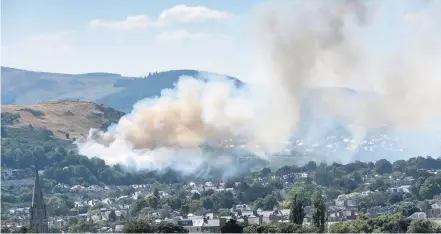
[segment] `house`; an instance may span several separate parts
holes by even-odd
[[[339,207],[344,207],[345,205],[345,200],[341,200],[337,199],[335,201],[335,205]]]
[[[86,191],[90,191],[95,192],[101,191],[104,189],[99,186],[95,185],[92,185],[88,187],[87,186]]]
[[[53,217],[49,219],[49,226],[53,228],[56,228],[61,229],[67,226],[68,226],[68,219],[67,221],[66,217]]]
[[[208,191],[213,190],[211,191],[215,191],[218,189],[215,187],[204,187],[204,191]]]
[[[388,189],[389,192],[394,192],[394,193],[398,192],[403,193],[410,193],[410,189],[411,185],[402,185],[398,187],[393,187]]]
[[[249,206],[245,204],[239,204],[234,206],[234,210],[239,210],[243,211],[247,210],[251,210]]]
[[[13,177],[13,169],[9,168],[2,168],[2,180],[5,179],[7,180],[8,179],[12,177]]]
[[[414,180],[415,179],[411,176],[408,176],[403,179],[401,179],[391,180],[390,183],[392,187],[397,187],[405,185],[411,185]]]
[[[430,218],[440,218],[441,216],[441,203],[434,203],[436,204],[432,204],[430,209],[428,209],[427,213],[427,217]]]
[[[220,233],[220,228],[226,223],[226,219],[225,218],[213,219],[209,216],[202,217],[200,216],[193,216],[183,219],[177,217],[173,219],[158,220],[155,222],[168,222],[176,224],[182,226],[186,229],[191,233],[200,233],[205,232],[216,233]]]
[[[423,212],[415,212],[415,213],[408,217],[408,219],[413,219],[411,220],[418,219],[427,219],[427,217],[425,213]]]
[[[398,210],[398,208],[394,206],[389,206],[385,207],[381,207],[377,210],[377,214],[381,216],[389,216],[395,214]]]
[[[440,201],[441,201],[441,194],[437,195],[436,194],[433,198],[433,200]]]
[[[358,202],[357,201],[356,199],[347,199],[345,202],[345,206],[348,207],[357,207]]]
[[[101,203],[108,205],[113,204],[115,201],[115,199],[111,198],[105,198],[101,200]]]
[[[226,221],[226,219],[224,218],[214,219],[202,218],[204,219],[194,220],[194,224],[193,228],[189,228],[187,229],[191,232],[203,232],[208,233],[206,232],[213,233],[220,233],[220,231],[221,227],[225,225]]]
[[[100,203],[101,201],[97,199],[92,199],[87,201],[87,205],[92,207]]]
[[[83,186],[79,185],[75,185],[71,187],[70,190],[73,191],[82,191],[86,188]]]

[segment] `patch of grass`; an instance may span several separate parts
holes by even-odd
[[[35,117],[40,118],[45,115],[44,113],[38,110],[34,110],[29,108],[22,108],[18,110],[21,111],[25,111],[30,113],[35,116]]]
[[[1,113],[1,125],[11,125],[17,122],[20,117],[19,113],[13,114],[15,113],[3,112],[5,113]]]

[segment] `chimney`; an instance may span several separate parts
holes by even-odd
[[[207,224],[208,224],[208,221],[207,217],[204,216],[203,219],[204,223]]]
[[[257,212],[257,210],[253,210],[253,215],[257,217],[259,216]]]
[[[219,226],[222,227],[226,224],[226,219],[224,218],[219,218]]]

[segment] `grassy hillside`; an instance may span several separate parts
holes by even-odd
[[[45,129],[51,131],[54,137],[60,139],[67,140],[75,138],[83,138],[87,136],[90,128],[102,128],[106,127],[113,122],[117,122],[123,113],[107,107],[90,102],[82,101],[61,101],[57,102],[50,102],[33,105],[26,105],[22,106],[14,105],[6,105],[2,106],[1,114],[2,120],[2,125],[7,132],[16,132],[20,129],[26,129],[30,128],[37,129]]]

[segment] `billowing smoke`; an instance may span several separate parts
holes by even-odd
[[[139,169],[157,169],[172,168],[185,172],[194,172],[207,164],[222,168],[234,174],[237,157],[249,152],[266,160],[275,161],[280,154],[293,155],[292,151],[307,153],[324,146],[325,152],[316,152],[307,159],[312,160],[320,154],[328,161],[348,161],[356,159],[355,154],[361,149],[369,152],[377,139],[366,139],[369,132],[383,128],[389,135],[382,131],[381,137],[397,141],[405,133],[427,133],[424,145],[416,141],[422,136],[410,138],[413,142],[398,143],[412,146],[412,153],[426,153],[417,151],[425,146],[440,154],[439,132],[435,132],[436,119],[441,113],[441,30],[440,3],[436,1],[406,1],[412,6],[413,12],[406,12],[387,1],[324,1],[270,1],[256,9],[253,25],[254,40],[259,60],[255,67],[250,67],[250,75],[255,80],[245,88],[240,88],[226,78],[212,78],[206,81],[197,77],[182,77],[173,90],[164,90],[159,98],[139,101],[130,113],[106,131],[91,130],[87,141],[78,144],[81,154],[103,158],[109,163],[119,163]],[[329,135],[329,130],[341,125],[348,131],[348,137],[344,139]],[[337,146],[319,141],[326,138],[343,141],[347,146]],[[388,143],[377,143],[383,147],[403,147],[403,145],[392,146]],[[205,147],[229,149],[229,151],[207,150]],[[304,144],[311,144],[310,148],[305,148]]]

